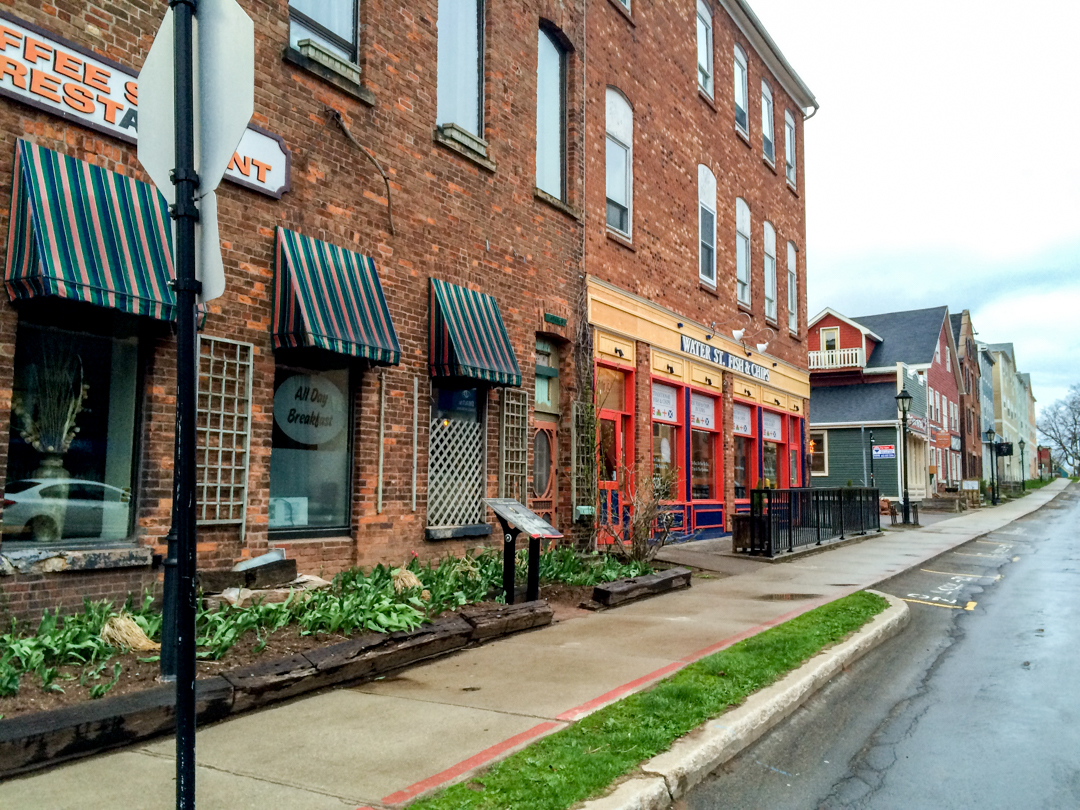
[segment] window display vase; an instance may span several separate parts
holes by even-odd
[[[33,473],[34,478],[42,479],[53,478],[67,478],[71,476],[63,466],[63,453],[53,453],[42,453],[41,458],[40,465]]]

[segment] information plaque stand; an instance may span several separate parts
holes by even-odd
[[[516,564],[515,556],[517,535],[524,534],[529,536],[529,555],[527,576],[526,599],[532,601],[539,599],[539,568],[541,539],[560,539],[564,536],[542,518],[514,499],[506,498],[485,498],[484,502],[491,508],[500,522],[503,534],[503,585],[507,604],[513,604],[515,600]]]

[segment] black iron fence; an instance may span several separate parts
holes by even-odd
[[[733,545],[735,550],[772,557],[784,552],[880,530],[879,493],[877,488],[835,488],[761,489],[751,492],[751,513],[741,527],[737,526]]]

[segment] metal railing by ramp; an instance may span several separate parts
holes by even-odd
[[[877,488],[833,488],[761,489],[751,491],[751,514],[737,516],[733,534],[733,551],[774,557],[779,554],[880,530],[879,493]]]

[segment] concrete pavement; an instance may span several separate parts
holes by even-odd
[[[569,615],[550,628],[513,637],[408,670],[400,676],[302,698],[199,730],[197,741],[199,807],[206,808],[375,808],[401,805],[440,786],[455,781],[610,702],[642,688],[700,658],[823,603],[874,584],[1029,513],[1053,498],[1069,482],[1057,482],[1020,500],[944,520],[923,529],[900,531],[778,565],[743,559],[714,561],[712,579],[695,578],[693,588],[602,613]],[[0,784],[0,807],[93,810],[97,808],[169,808],[173,803],[171,738]]]

